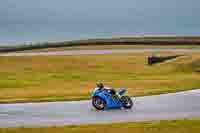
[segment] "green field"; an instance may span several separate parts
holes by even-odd
[[[4,129],[0,129],[0,133],[103,133],[152,133],[199,133],[200,131],[200,120],[176,120],[172,121],[158,121],[142,123],[133,123],[113,124],[93,125],[73,126],[56,127],[42,128],[16,128]]]
[[[159,94],[193,89],[200,88],[200,78],[199,74],[200,70],[200,54],[191,53],[190,56],[185,56],[163,63],[152,66],[148,66],[146,60],[149,55],[174,55],[174,53],[139,53],[137,54],[124,54],[102,55],[92,55],[70,56],[50,56],[46,57],[42,56],[28,57],[1,57],[0,64],[1,64],[0,75],[0,103],[32,102],[51,101],[76,100],[89,99],[91,92],[95,86],[97,81],[103,81],[106,86],[110,86],[116,88],[126,87],[130,96],[138,96]]]

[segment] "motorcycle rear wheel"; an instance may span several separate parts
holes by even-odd
[[[126,109],[131,109],[133,105],[133,103],[132,99],[128,96],[122,96],[121,98],[122,106]]]

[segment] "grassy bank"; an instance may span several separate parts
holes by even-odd
[[[146,57],[153,54],[151,53],[139,53],[135,54],[125,54],[103,55],[92,55],[70,56],[60,56],[38,57],[1,57],[0,64],[1,64],[0,75],[0,103],[30,102],[51,101],[74,100],[90,99],[90,93],[98,80],[103,81],[107,86],[111,86],[115,88],[119,88],[123,87],[128,89],[129,95],[133,96],[137,96],[158,94],[200,88],[200,78],[199,74],[200,70],[200,55],[194,53],[189,56],[180,57],[174,60],[152,66],[148,66],[146,62]],[[171,53],[152,53],[158,55],[175,55]]]
[[[166,121],[142,123],[132,123],[114,124],[94,125],[74,126],[55,127],[43,128],[20,128],[4,129],[0,129],[0,133],[48,133],[103,133],[130,133],[199,133],[200,131],[200,120],[177,120],[175,121]]]
[[[161,47],[164,45],[171,45],[169,46],[178,45],[190,45],[188,46],[196,45],[200,45],[200,37],[138,37],[140,38],[134,37],[136,38],[120,38],[102,39],[95,39],[83,40],[79,40],[60,42],[45,42],[41,43],[29,44],[14,46],[5,48],[1,48],[0,46],[0,52],[4,52],[21,51],[27,50],[44,49],[53,48],[66,47],[70,47],[74,46],[78,47],[83,46],[93,46],[112,45],[135,45],[150,45],[148,46],[160,45]]]

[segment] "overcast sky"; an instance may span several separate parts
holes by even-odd
[[[153,19],[157,20],[166,19],[184,19],[186,18],[192,21],[200,21],[200,0],[0,0],[0,23],[25,23],[29,22],[34,23],[44,23],[48,22],[49,23],[53,22],[62,23],[71,23],[88,22],[86,23],[93,22],[100,22],[103,20],[108,22],[121,21],[132,21],[145,18]]]

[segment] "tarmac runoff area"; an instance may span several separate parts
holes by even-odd
[[[69,50],[63,51],[47,52],[38,52],[22,53],[1,53],[0,56],[54,56],[71,55],[98,55],[113,54],[117,54],[130,53],[134,53],[151,52],[178,52],[189,53],[194,52],[192,53],[200,52],[200,49],[114,49],[109,49],[105,50],[101,49],[103,50]]]
[[[195,118],[200,118],[200,88],[199,90],[195,90],[175,93],[159,95],[152,96],[148,96],[132,98],[134,102],[134,107],[130,110],[119,109],[117,110],[112,110],[98,111],[93,108],[90,101],[82,101],[60,102],[32,103],[18,104],[0,104],[0,128],[19,127],[33,127],[56,126],[70,125],[91,124],[113,123],[128,122],[140,122],[158,120],[168,120],[181,119],[188,118],[186,119]]]

